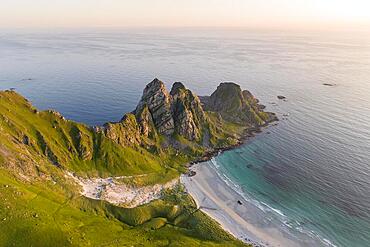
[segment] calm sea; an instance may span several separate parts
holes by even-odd
[[[264,220],[278,222],[293,235],[305,234],[310,237],[320,239],[322,246],[338,246],[365,247],[370,246],[370,33],[341,32],[262,32],[243,30],[193,30],[189,29],[169,30],[91,30],[25,31],[1,31],[0,36],[0,89],[14,88],[42,109],[52,108],[59,111],[68,118],[92,125],[100,125],[108,121],[118,121],[124,113],[134,109],[146,84],[156,77],[166,82],[168,87],[173,81],[182,81],[191,89],[200,95],[210,94],[222,81],[233,81],[250,90],[267,105],[268,110],[278,113],[281,121],[239,149],[227,152],[215,159],[215,168],[234,184],[236,189],[252,202],[256,203],[266,216]],[[285,95],[288,101],[278,101],[276,95]],[[337,84],[331,88],[323,83]]]

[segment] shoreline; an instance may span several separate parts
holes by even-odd
[[[193,190],[192,181],[196,180],[195,176],[200,177],[198,174],[199,167],[226,151],[236,149],[245,144],[251,138],[255,137],[256,134],[262,133],[264,128],[270,127],[272,123],[280,121],[275,113],[270,113],[270,119],[260,126],[250,128],[246,128],[239,140],[236,144],[224,147],[217,148],[207,152],[202,156],[186,165],[188,171],[180,176],[180,183],[185,186],[187,193],[189,193],[195,202],[199,209],[220,224],[223,229],[241,241],[254,247],[281,246],[280,244],[276,245],[270,245],[270,243],[266,243],[247,230],[247,233],[245,237],[240,237],[241,234],[244,234],[244,231],[239,229],[238,224],[233,224],[238,222],[245,226],[249,226],[249,228],[253,228],[253,226],[247,222],[242,223],[243,219],[236,213],[228,210],[235,218],[232,217],[228,219],[219,215],[209,212],[216,209],[202,206],[199,199],[199,196],[203,195],[202,203],[208,198],[213,201],[218,201],[214,200],[214,196],[210,195],[198,182],[198,187]],[[214,173],[215,177],[225,183],[215,171]],[[237,203],[241,202],[241,201],[237,199]],[[228,189],[232,190],[227,184]],[[291,245],[292,247],[296,247],[295,245]],[[277,126],[277,123],[273,124]],[[205,180],[203,177],[201,179]],[[233,192],[237,194],[234,190]],[[215,204],[219,206],[216,202]]]
[[[301,245],[294,241],[274,226],[259,226],[254,222],[256,217],[260,219],[264,215],[257,215],[254,206],[243,198],[235,191],[231,188],[226,183],[208,163],[201,163],[193,166],[192,168],[197,174],[193,176],[182,175],[180,179],[181,183],[185,186],[186,190],[192,197],[195,201],[197,205],[201,210],[220,224],[222,228],[231,234],[236,238],[252,246],[261,247],[273,246],[278,247],[299,247]]]
[[[187,169],[197,164],[209,161],[213,158],[221,154],[226,151],[235,149],[245,144],[251,138],[255,137],[256,134],[262,133],[264,128],[267,128],[278,124],[274,122],[279,122],[279,119],[275,113],[270,113],[269,111],[270,117],[271,118],[262,125],[257,127],[246,128],[236,144],[223,147],[215,148],[207,152],[199,158],[192,161],[187,165]]]

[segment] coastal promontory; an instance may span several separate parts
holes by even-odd
[[[248,91],[233,83],[221,83],[211,96],[199,97],[180,82],[174,83],[169,91],[160,79],[154,79],[145,88],[137,106],[132,112],[124,113],[120,121],[107,123],[102,126],[89,126],[66,119],[59,113],[53,110],[39,111],[27,100],[13,90],[0,91],[0,194],[3,199],[0,203],[0,213],[2,230],[0,234],[0,245],[17,246],[27,243],[34,246],[94,246],[123,244],[158,246],[175,242],[183,246],[196,245],[215,246],[219,245],[240,246],[244,244],[221,229],[219,225],[199,210],[193,200],[179,183],[179,176],[187,171],[187,164],[214,152],[240,144],[246,133],[259,128],[276,119],[276,115],[264,111],[258,100]]]

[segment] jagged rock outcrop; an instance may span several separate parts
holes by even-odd
[[[180,135],[189,140],[199,140],[204,122],[206,118],[200,102],[199,98],[189,90],[185,88],[183,84],[179,82],[174,83],[170,93],[167,90],[163,82],[157,79],[156,79],[149,83],[145,88],[141,99],[135,111],[135,114],[141,130],[142,134],[146,136],[153,136],[156,132],[169,136],[175,133]]]
[[[157,79],[155,79],[145,87],[142,97],[135,111],[136,117],[143,112],[144,108],[147,107],[149,111],[152,116],[153,121],[156,128],[160,134],[169,135],[174,134],[174,121],[172,117],[171,110],[171,98],[163,82]]]
[[[203,105],[207,110],[220,113],[224,120],[244,125],[257,126],[263,125],[269,119],[269,115],[267,113],[263,112],[258,109],[258,102],[248,90],[242,91],[239,85],[231,82],[226,83],[221,83],[217,88],[215,92],[209,97],[202,97]]]
[[[147,105],[143,105],[145,106],[141,109],[141,112],[137,112],[136,115],[137,121],[140,127],[141,134],[146,137],[153,138],[154,138],[157,136],[157,132],[154,124],[152,116]]]
[[[269,119],[271,115],[263,111],[256,98],[248,90],[242,91],[239,85],[232,83],[221,83],[215,92],[210,96],[200,98],[187,88],[180,82],[174,83],[169,93],[163,82],[156,78],[145,87],[140,102],[132,114],[126,114],[124,118],[118,123],[109,123],[105,125],[104,132],[106,136],[122,146],[155,146],[160,149],[162,145],[158,145],[160,135],[165,136],[163,147],[170,145],[175,146],[182,145],[181,141],[177,140],[176,135],[181,136],[186,139],[207,148],[213,143],[217,143],[217,139],[228,138],[236,138],[225,127],[225,122],[231,122],[239,124],[242,128],[249,127],[257,127],[265,124]],[[213,118],[211,121],[207,114],[211,114]],[[219,116],[221,120],[214,119],[215,116]],[[213,113],[205,113],[204,109]]]
[[[168,163],[173,155],[183,154],[189,157],[197,157],[202,155],[206,152],[211,155],[217,150],[239,144],[245,133],[270,121],[274,115],[263,111],[256,98],[248,91],[242,91],[239,86],[233,83],[222,83],[211,96],[200,99],[180,82],[175,83],[169,93],[161,81],[155,78],[145,89],[139,104],[134,112],[126,114],[121,121],[94,128],[65,119],[58,113],[54,111],[38,111],[30,103],[17,93],[9,91],[5,92],[0,91],[0,137],[3,141],[0,145],[0,155],[16,160],[27,161],[33,169],[28,169],[27,174],[40,174],[35,165],[53,164],[54,166],[44,166],[45,169],[51,169],[62,168],[71,169],[90,166],[100,171],[105,169],[117,172],[125,172],[122,168],[132,169],[131,172],[136,172],[136,167],[153,165],[153,169],[158,169],[160,158],[168,159],[163,164]],[[0,156],[0,164],[22,170],[22,162],[16,164],[9,158],[5,162]],[[35,121],[23,121],[33,117]]]
[[[139,145],[143,142],[142,141],[141,131],[134,114],[129,113],[124,116],[120,122],[116,123],[108,123],[104,125],[104,132],[105,136],[122,146],[134,146]]]
[[[206,120],[206,117],[201,105],[199,98],[188,89],[180,82],[176,82],[173,86],[170,94],[172,97],[172,113],[174,121],[175,127],[175,132],[189,140],[199,140],[201,136],[203,127]]]

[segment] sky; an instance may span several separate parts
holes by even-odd
[[[264,27],[269,28],[290,27],[294,28],[315,27],[370,27],[370,0],[1,0],[0,7],[0,27],[7,28],[22,27],[130,27],[162,26],[167,27],[251,27],[257,28]]]

